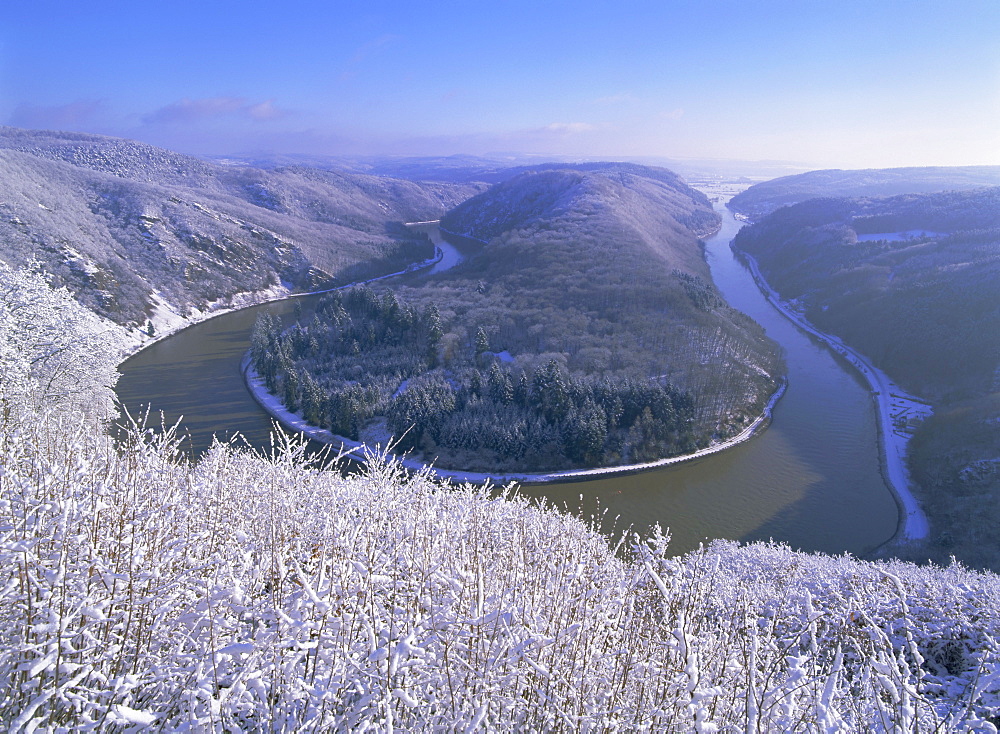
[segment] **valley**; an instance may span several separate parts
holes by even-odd
[[[984,734],[1000,733],[1000,2],[549,2],[53,3],[7,2],[0,25],[0,730],[14,734],[453,732]]]
[[[215,312],[217,317],[164,335],[121,364],[118,397],[134,416],[151,406],[154,418],[121,433],[120,441],[136,441],[132,462],[147,479],[142,496],[155,504],[159,485],[176,478],[188,493],[212,486],[245,506],[226,521],[243,523],[246,507],[298,506],[304,486],[325,488],[302,510],[314,519],[340,517],[337,538],[386,528],[379,502],[419,506],[417,495],[449,502],[449,519],[477,490],[490,508],[532,507],[535,500],[592,520],[592,543],[634,532],[651,539],[661,564],[701,563],[698,558],[730,558],[735,548],[710,539],[766,541],[777,537],[803,550],[917,556],[942,544],[940,506],[918,494],[931,520],[928,546],[918,507],[901,490],[898,510],[882,473],[900,490],[907,483],[900,462],[911,429],[910,471],[944,466],[938,456],[921,466],[929,442],[961,436],[966,448],[978,445],[966,434],[926,430],[938,420],[968,420],[949,400],[982,388],[984,359],[968,359],[947,388],[933,390],[935,415],[907,395],[846,338],[833,337],[843,302],[819,300],[809,288],[816,266],[849,252],[853,257],[822,284],[833,294],[861,270],[893,261],[884,280],[862,280],[912,294],[929,259],[952,283],[949,298],[966,297],[967,329],[989,329],[990,310],[967,302],[991,293],[966,279],[970,272],[991,278],[991,194],[978,192],[855,204],[805,203],[802,212],[783,210],[745,230],[726,208],[730,187],[709,188],[716,205],[663,171],[619,164],[578,166],[538,167],[510,176],[443,214],[448,236],[426,219],[396,231],[407,256],[353,269],[354,285],[327,277],[318,291],[234,311],[232,299],[206,303],[157,324],[170,328]],[[515,426],[519,410],[536,409],[551,425],[548,449],[518,466],[480,448],[446,452],[448,419],[493,446],[496,427]],[[320,470],[299,432],[314,436],[323,413],[376,449],[346,474]],[[736,585],[742,589],[775,559],[784,589],[807,558],[777,544],[748,545],[754,557]],[[422,471],[406,477],[376,455],[402,423],[415,426],[409,464],[438,466],[439,480]],[[255,402],[241,376],[247,350],[288,364],[269,387],[261,375]],[[603,423],[605,443],[573,444],[581,437],[572,415],[618,415],[628,431]],[[988,484],[997,462],[985,455],[965,460],[957,472],[967,487]],[[439,409],[430,397],[475,411],[420,426],[414,415]],[[857,578],[873,566],[848,559],[831,559],[842,571],[824,567],[823,578]],[[310,369],[333,363],[343,386],[315,390]],[[329,484],[376,493],[329,509]],[[435,483],[446,478],[519,482],[502,491]],[[169,511],[144,511],[163,536],[178,527]],[[670,411],[676,420],[667,439],[647,431],[650,418],[665,424]],[[851,210],[853,239],[841,223],[809,218]],[[238,471],[263,482],[263,494],[244,493]],[[369,401],[383,403],[386,416],[343,409]],[[847,300],[871,298],[890,314],[883,295],[855,288]],[[795,267],[769,272],[775,291],[760,277],[767,260]],[[242,549],[258,543],[258,529],[233,535]],[[272,416],[283,417],[292,434],[275,433]],[[547,509],[531,509],[544,518],[576,519]],[[913,568],[897,563],[895,572],[909,584]],[[250,293],[258,299],[282,295],[273,287]],[[797,298],[776,290],[806,283]],[[921,584],[945,584],[932,568]],[[32,449],[14,441],[8,455]],[[374,512],[371,521],[355,521],[361,510]],[[503,412],[483,416],[489,400]],[[90,379],[79,390],[101,391]],[[120,340],[122,325],[104,334]],[[873,411],[872,386],[883,410]],[[309,524],[296,521],[293,538]],[[739,254],[747,241],[756,255]]]
[[[864,355],[905,390],[922,397],[933,409],[933,414],[915,402],[916,413],[882,429],[913,434],[906,457],[917,499],[927,512],[930,526],[928,542],[909,549],[893,549],[896,554],[945,562],[951,553],[974,565],[991,566],[1000,552],[993,535],[995,498],[1000,490],[993,463],[1000,440],[995,421],[997,366],[1000,362],[1000,321],[996,285],[1000,273],[997,187],[929,194],[910,194],[887,198],[817,199],[779,210],[740,232],[733,246],[757,259],[764,275],[794,312]]]
[[[728,301],[755,319],[783,347],[789,371],[789,386],[775,407],[769,428],[749,441],[717,454],[637,473],[609,477],[598,472],[584,481],[519,485],[519,494],[547,501],[585,516],[598,512],[605,518],[604,530],[612,535],[624,526],[642,530],[657,524],[670,528],[673,553],[696,549],[706,538],[721,537],[750,541],[781,537],[797,548],[862,555],[883,543],[895,532],[898,512],[880,472],[877,429],[866,386],[825,347],[810,340],[766,302],[749,273],[732,255],[728,244],[741,225],[721,205],[716,209],[724,223],[718,233],[707,239],[706,254],[712,278]],[[272,419],[247,392],[240,374],[240,362],[250,345],[251,330],[261,312],[271,313],[294,325],[297,301],[306,314],[317,295],[237,311],[191,327],[147,348],[124,363],[117,391],[132,412],[149,403],[165,412],[168,426],[183,416],[185,444],[200,454],[209,448],[214,436],[267,452],[271,445]]]
[[[718,225],[706,200],[666,171],[617,163],[529,171],[507,180],[449,213],[441,226],[481,245],[453,269],[413,282],[318,304],[314,314],[281,336],[271,324],[253,365],[290,408],[303,407],[313,423],[357,441],[368,423],[376,422],[375,437],[400,436],[405,448],[446,469],[514,474],[645,463],[703,448],[740,433],[760,416],[777,387],[781,362],[757,326],[726,305],[712,287],[693,225],[704,229]],[[306,396],[315,383],[321,396]]]
[[[717,222],[703,200],[688,192],[675,199],[680,181],[666,171],[628,164],[501,166],[460,174],[460,165],[434,185],[364,178],[367,174],[274,166],[260,171],[245,166],[206,164],[129,143],[85,136],[69,136],[6,130],[1,152],[18,160],[25,177],[32,166],[39,170],[31,176],[78,179],[85,190],[110,190],[113,177],[129,200],[155,202],[157,196],[190,204],[172,204],[226,226],[251,232],[270,216],[294,217],[300,239],[289,252],[301,258],[305,280],[288,281],[280,274],[267,276],[267,261],[240,249],[243,246],[231,235],[219,234],[217,256],[257,280],[235,275],[219,293],[205,291],[200,301],[190,272],[179,290],[161,278],[159,266],[150,261],[138,268],[144,284],[135,292],[134,306],[141,309],[132,321],[117,317],[128,332],[131,345],[157,339],[182,325],[256,300],[270,300],[294,289],[336,288],[347,280],[371,282],[377,293],[391,293],[416,314],[433,305],[441,318],[441,338],[434,359],[452,390],[471,379],[486,385],[491,371],[513,386],[521,373],[530,385],[534,373],[546,365],[557,379],[570,381],[580,403],[571,409],[581,416],[584,407],[604,422],[588,440],[581,430],[554,423],[546,429],[550,438],[492,438],[490,426],[497,422],[483,413],[482,393],[456,393],[460,404],[473,400],[476,412],[453,417],[462,430],[449,429],[461,441],[450,449],[438,429],[406,432],[402,425],[389,427],[384,413],[363,418],[351,439],[384,445],[394,433],[403,432],[413,465],[433,463],[441,472],[457,479],[588,479],[582,501],[578,493],[553,486],[542,493],[585,512],[595,501],[618,503],[617,495],[609,500],[599,478],[607,473],[661,466],[663,480],[621,477],[626,486],[658,487],[662,481],[700,484],[699,470],[674,466],[673,461],[704,457],[753,434],[771,411],[780,423],[750,443],[762,448],[781,432],[784,405],[793,405],[801,393],[793,378],[789,394],[775,407],[773,402],[782,367],[753,323],[725,304],[737,304],[742,296],[727,291],[714,292],[711,283],[719,281],[718,255],[710,273],[698,249],[691,249]],[[653,375],[682,401],[690,400],[689,426],[670,441],[680,440],[673,448],[647,431],[647,446],[626,442],[627,428],[641,435],[633,415],[617,435],[608,404],[602,403],[587,375]],[[821,487],[849,483],[880,496],[878,478],[861,482],[844,479],[844,468],[820,470],[822,479],[806,496],[763,504],[771,507],[752,522],[709,519],[719,512],[714,479],[701,491],[705,498],[703,519],[687,521],[680,544],[691,544],[701,537],[757,538],[806,497],[828,491]],[[20,242],[58,242],[68,222],[84,220],[74,210],[69,192],[54,188],[35,216],[25,196],[12,189],[21,179],[13,175],[7,184],[10,193],[4,205],[12,214],[6,223],[22,233],[7,239],[7,259],[18,265]],[[191,403],[204,397],[184,397],[141,387],[129,388],[133,376],[127,373],[123,385],[132,411],[151,403],[169,415],[183,416],[196,446],[214,434],[231,435],[245,430],[232,405],[193,409]],[[57,258],[42,264],[59,283],[66,283],[84,304],[96,304],[103,298],[99,262],[86,241],[70,250],[53,249]],[[127,246],[112,251],[125,263],[136,257],[130,238],[143,242],[168,234],[184,221],[172,215],[158,224],[148,202],[147,214],[132,219],[119,214],[111,234]],[[875,217],[857,235],[858,244],[869,248],[885,247],[898,232],[909,231],[911,249],[922,246],[920,236],[939,237],[955,227],[923,220],[911,226]],[[356,212],[350,236],[317,249],[315,233],[306,235],[302,220],[316,221],[320,195],[327,197],[325,205]],[[909,468],[924,484],[940,481],[941,464],[935,457],[954,449],[931,448],[939,433],[917,429]],[[962,487],[989,485],[993,455],[968,453],[954,469]],[[653,501],[647,490],[627,490],[641,498],[621,509],[624,517],[643,517],[642,503],[666,503],[656,516],[669,525],[686,512],[659,489]],[[870,550],[890,536],[886,530],[863,531],[861,545],[800,533],[804,548]],[[402,397],[410,386],[432,378],[424,365],[424,374],[399,375],[379,400]],[[307,314],[296,328],[304,328],[318,305],[317,296],[302,300],[295,309],[292,305],[273,305],[277,312]],[[357,232],[381,233],[383,253],[372,261],[371,250],[358,249]],[[950,427],[955,415],[967,415],[968,397],[927,420],[928,427],[947,420]],[[190,379],[192,388],[218,390],[220,379],[229,383],[239,372],[232,364],[223,373],[227,377]],[[445,229],[470,236],[456,249],[434,229],[434,215],[444,215]],[[908,418],[893,421],[883,413],[883,436],[900,429],[907,436],[919,422]],[[333,278],[320,264],[330,265],[335,251],[358,259]],[[771,455],[769,467],[752,470],[755,477],[769,483],[787,459]],[[992,175],[989,169],[961,170],[952,174],[962,186]],[[706,190],[733,200],[738,210],[741,196],[736,189],[721,183]],[[364,196],[404,196],[388,208],[364,204]],[[919,500],[932,509],[932,527],[943,512],[925,487]],[[827,193],[836,185],[861,185],[846,172],[818,192]],[[262,446],[270,429],[267,417],[255,417],[261,438],[249,440]],[[927,395],[926,387],[895,376],[905,389]],[[918,181],[915,186],[932,185],[948,172],[924,172],[930,183]],[[174,341],[154,346],[149,355],[167,355]],[[513,448],[505,459],[491,447],[506,441]],[[429,263],[421,273],[406,272],[416,260]],[[806,303],[792,296],[790,307],[806,314]],[[491,190],[474,179],[481,173],[494,179]],[[785,187],[808,192],[809,176],[802,185],[792,181]],[[397,222],[430,220],[427,225],[405,228]],[[904,185],[906,177],[890,172],[891,185]],[[744,307],[740,308],[765,324],[769,317]],[[789,490],[808,474],[793,471]],[[946,544],[956,537],[957,529],[943,529]],[[993,439],[983,436],[972,439],[988,449]],[[787,526],[783,537],[799,538],[800,532]],[[877,174],[865,173],[868,186],[881,180]],[[774,485],[774,497],[784,497],[781,481]],[[747,471],[739,478],[724,481],[747,485]],[[119,298],[130,299],[128,288],[118,288]],[[562,453],[575,440],[576,455]],[[242,257],[252,257],[254,264],[237,265]],[[312,181],[307,199],[301,182]],[[572,262],[582,281],[564,266]],[[246,412],[262,415],[256,406],[247,406]],[[860,354],[868,354],[869,342],[858,348]],[[532,444],[534,453],[528,456],[522,448]],[[210,239],[217,236],[202,227],[201,232]],[[266,189],[274,195],[265,201],[261,192]],[[187,185],[186,199],[176,196]],[[664,247],[664,241],[687,244]],[[471,435],[483,445],[467,443]],[[154,234],[155,226],[164,228],[162,235]],[[774,325],[768,326],[768,336],[775,335]],[[392,282],[383,276],[400,273]],[[181,263],[182,252],[170,256]],[[481,427],[472,428],[473,414]],[[870,419],[851,419],[872,425]]]
[[[475,411],[452,417],[452,448],[437,430],[390,427],[384,413],[363,418],[350,439],[383,445],[398,431],[414,466],[431,463],[446,477],[521,481],[529,494],[545,494],[580,511],[596,502],[618,503],[618,490],[641,497],[621,508],[624,517],[643,517],[642,503],[666,503],[658,515],[666,525],[688,512],[657,490],[616,489],[611,500],[601,484],[603,476],[659,466],[664,480],[619,477],[626,487],[698,482],[699,470],[673,464],[688,457],[705,457],[752,435],[772,414],[779,420],[801,393],[794,383],[777,407],[773,400],[783,371],[762,333],[729,305],[743,297],[711,285],[719,279],[717,254],[710,274],[696,243],[718,225],[700,195],[689,192],[671,172],[630,164],[503,166],[501,163],[463,169],[461,161],[419,163],[420,171],[438,168],[440,181],[432,184],[278,164],[263,170],[231,163],[222,166],[112,139],[5,130],[0,146],[17,175],[9,177],[3,206],[8,213],[5,257],[18,266],[30,247],[52,255],[40,265],[80,300],[118,323],[131,347],[158,339],[185,324],[256,301],[364,280],[418,313],[433,305],[442,321],[434,363],[402,376],[379,399],[399,398],[438,369],[452,389],[487,383],[491,370],[512,386],[546,366],[562,381],[570,378],[578,401],[573,415],[591,413],[593,435],[553,422],[543,432],[514,438],[533,418],[510,420],[511,436],[493,436],[482,393],[455,393]],[[916,430],[908,466],[921,489],[919,503],[929,508],[934,543],[950,552],[961,534],[960,515],[928,488],[944,482],[976,496],[992,484],[989,430],[966,440],[970,429],[989,420],[989,407],[972,399],[986,375],[946,395],[891,371],[900,388],[930,397],[938,413],[918,427],[924,409],[896,419],[882,410],[882,436]],[[717,181],[704,189],[739,211],[770,212],[789,197],[934,186],[970,187],[996,174],[991,168],[815,173],[746,188]],[[627,429],[640,436],[634,415],[618,430],[588,374],[656,377],[665,388],[691,403],[685,430],[673,433],[673,447],[647,430],[646,447],[626,441]],[[928,253],[927,242],[956,237],[944,203],[921,219],[888,218],[870,205],[856,245],[874,251],[893,245]],[[130,388],[131,373],[122,381],[132,410],[150,402],[169,415],[183,416],[197,446],[212,435],[245,431],[232,408],[189,405],[198,399]],[[757,538],[806,497],[779,501],[752,523],[719,520],[714,488],[702,488],[706,500],[678,544],[689,545],[699,537]],[[99,195],[119,189],[117,209],[77,208],[69,189],[50,188],[47,200],[32,203],[24,183],[44,176]],[[775,288],[793,315],[802,314],[830,333],[838,308],[819,311],[806,299],[789,294],[787,276],[772,272]],[[869,551],[892,534],[885,530],[863,531],[861,545],[801,533],[803,547]],[[68,227],[108,232],[115,243],[110,260],[85,239],[67,249]],[[877,478],[860,482],[843,478],[844,468],[820,471],[820,487],[849,483],[882,495]],[[226,285],[199,279],[191,268],[210,257],[225,263]],[[580,492],[531,489],[531,481],[587,479]],[[842,349],[873,355],[876,366],[886,369],[871,341],[852,342],[847,334]],[[939,423],[966,439],[960,458],[953,446],[940,446]],[[286,260],[255,255],[237,232],[247,233]],[[772,456],[755,474],[772,483],[786,458]],[[312,315],[317,297],[271,309]],[[455,248],[433,225],[443,215],[443,229],[469,236]],[[889,283],[906,284],[908,264],[890,268]],[[167,268],[131,243],[168,253]],[[134,288],[106,271],[142,273]],[[217,385],[239,370],[230,365],[214,383],[195,378],[191,385]],[[750,443],[764,447],[782,429],[776,425]],[[856,288],[835,281],[819,299]],[[260,446],[270,428],[267,417],[257,417]],[[977,340],[988,370],[990,341]],[[957,464],[943,476],[942,454]],[[762,324],[770,317],[740,306]],[[417,260],[428,264],[420,273],[407,272]],[[915,518],[919,513],[905,504],[901,516]],[[401,221],[424,221],[422,226],[403,227]],[[510,445],[506,458],[492,447]]]

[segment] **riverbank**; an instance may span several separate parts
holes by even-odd
[[[742,251],[734,250],[742,262],[746,264],[762,293],[772,306],[802,330],[817,338],[850,363],[869,385],[876,409],[883,477],[891,491],[899,509],[899,518],[895,534],[874,552],[896,545],[925,540],[929,533],[929,524],[926,516],[910,489],[910,480],[906,465],[906,452],[911,435],[908,429],[913,423],[929,416],[932,411],[928,403],[904,391],[865,357],[837,337],[820,331],[795,307],[782,299],[764,278],[754,257]]]
[[[230,300],[230,305],[220,308],[209,308],[205,310],[193,309],[193,315],[185,317],[169,311],[165,302],[160,301],[157,305],[160,312],[167,311],[170,315],[159,320],[161,326],[154,331],[154,336],[148,336],[143,332],[128,332],[125,337],[128,341],[123,346],[123,361],[144,349],[177,333],[182,330],[211,319],[244,309],[276,302],[324,294],[359,285],[363,285],[436,267],[445,258],[445,251],[435,243],[434,257],[412,263],[406,269],[364,280],[324,289],[299,293],[293,293],[282,284],[260,291],[235,294]],[[404,226],[411,226],[435,224],[438,220],[407,223]]]
[[[712,275],[729,302],[758,321],[783,345],[791,378],[766,430],[736,447],[677,464],[620,476],[593,476],[533,485],[524,483],[518,491],[582,513],[604,512],[621,527],[670,527],[672,552],[680,553],[697,548],[708,539],[765,540],[773,538],[805,550],[866,555],[894,534],[900,513],[881,473],[876,427],[867,386],[859,381],[850,367],[776,311],[728,247],[738,225],[720,205],[725,224],[719,234],[705,242]],[[296,300],[239,310],[188,328],[126,361],[117,387],[121,402],[137,415],[150,404],[170,425],[183,418],[183,428],[192,457],[202,455],[213,442],[240,435],[239,443],[267,453],[272,443],[274,420],[247,391],[240,367],[256,317],[263,311],[290,318]],[[370,430],[357,437],[372,446],[386,444],[389,432]],[[761,412],[762,402],[747,423]]]
[[[543,483],[562,482],[619,476],[653,470],[702,458],[720,452],[747,441],[765,429],[770,422],[774,407],[785,391],[786,383],[782,382],[772,395],[761,414],[737,435],[692,453],[666,458],[651,462],[630,465],[536,473],[528,472],[496,473],[443,469],[405,456],[397,457],[400,464],[413,471],[427,470],[438,478],[477,484],[518,482],[523,483]],[[260,406],[275,420],[287,429],[301,433],[309,438],[336,448],[342,455],[363,463],[373,455],[381,455],[389,447],[381,445],[371,446],[336,435],[329,431],[310,424],[298,413],[288,410],[278,397],[268,392],[264,380],[253,367],[247,354],[243,359],[241,367],[247,389]]]

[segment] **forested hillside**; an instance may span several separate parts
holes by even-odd
[[[725,542],[673,559],[666,534],[608,540],[586,522],[491,490],[448,486],[376,461],[361,475],[317,470],[294,442],[281,441],[267,458],[220,444],[192,466],[170,437],[137,429],[113,442],[102,423],[114,380],[113,342],[100,344],[105,327],[64,292],[54,292],[34,273],[4,271],[0,308],[0,644],[0,719],[11,732],[62,731],[623,731],[995,732],[1000,708],[1000,583],[994,574],[800,554],[775,544],[744,546]],[[66,401],[63,378],[86,374]],[[69,354],[61,345],[91,345]]]
[[[480,189],[473,185],[427,184],[304,168],[287,168],[265,171],[244,166],[223,166],[131,141],[89,135],[0,128],[0,260],[17,267],[33,260],[92,309],[118,323],[144,327],[151,316],[155,323],[161,314],[185,314],[246,293],[306,289],[320,281],[346,282],[394,270],[429,256],[431,245],[399,226],[401,222],[434,218]]]
[[[484,470],[551,470],[582,466],[640,463],[688,451],[736,433],[758,416],[775,388],[782,369],[774,346],[750,319],[728,307],[713,287],[698,237],[719,223],[707,200],[668,171],[621,164],[590,165],[525,172],[452,210],[442,221],[442,228],[480,240],[477,250],[454,269],[384,293],[334,299],[317,310],[317,318],[278,339],[271,324],[260,339],[258,367],[288,404],[308,412],[314,421],[354,438],[396,437],[440,466]]]
[[[796,302],[819,329],[839,335],[907,389],[934,402],[936,415],[918,430],[911,445],[911,469],[932,522],[933,542],[926,554],[943,561],[952,553],[972,564],[996,568],[1000,563],[1000,542],[995,534],[1000,493],[1000,214],[1000,187],[964,191],[874,199],[817,199],[780,210],[739,233],[733,246],[756,257],[765,276],[784,298]]]
[[[779,208],[814,198],[847,197],[884,197],[905,194],[929,193],[953,190],[966,190],[979,187],[1000,185],[1000,166],[969,166],[965,167],[918,167],[887,169],[845,170],[822,170],[782,177],[756,184],[733,197],[728,205],[731,210],[754,221],[763,217]]]

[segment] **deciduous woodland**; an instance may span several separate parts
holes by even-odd
[[[260,324],[253,355],[273,391],[316,423],[351,438],[392,435],[439,466],[484,470],[549,470],[573,467],[639,463],[692,450],[737,433],[761,413],[783,369],[775,347],[753,321],[728,306],[713,287],[698,237],[718,225],[707,199],[666,170],[621,164],[596,164],[521,173],[446,214],[441,228],[482,241],[481,249],[453,270],[402,287],[331,297],[310,320],[278,336],[275,324]]]

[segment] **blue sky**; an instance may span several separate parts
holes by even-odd
[[[732,2],[543,2],[473,2],[230,2],[81,2],[34,0],[9,4],[0,18],[0,124],[120,135],[192,153],[443,154],[513,152],[590,157],[648,156],[797,161],[815,167],[1000,164],[1000,0]]]

